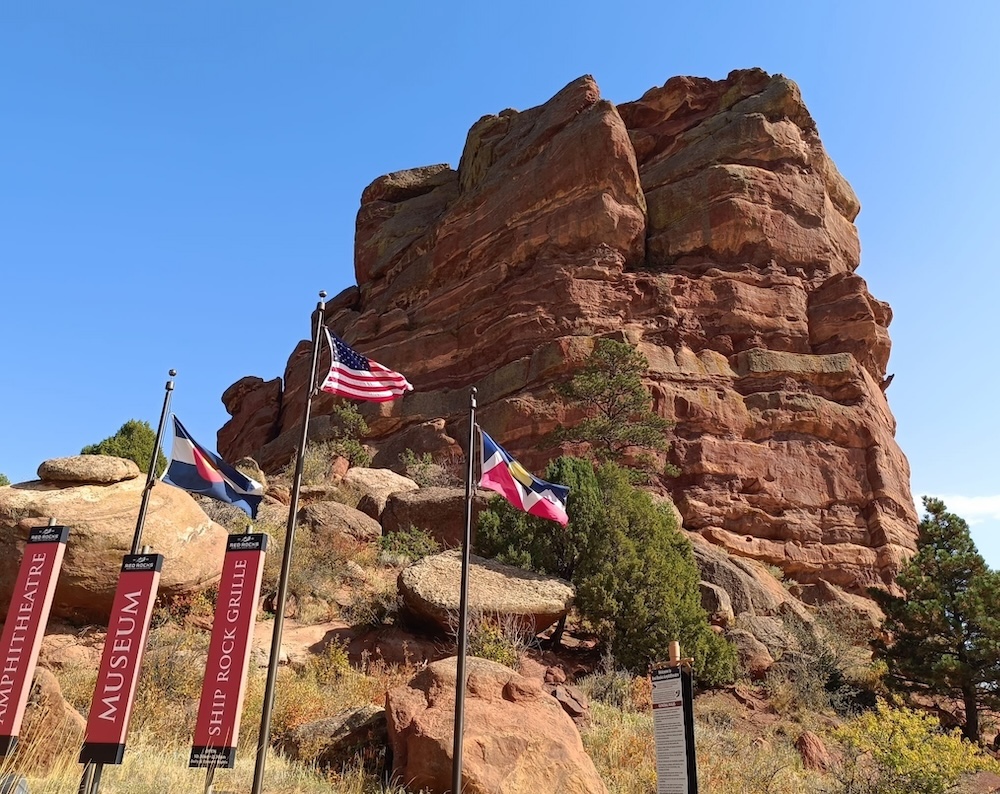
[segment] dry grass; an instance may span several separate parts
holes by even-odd
[[[122,765],[104,767],[100,789],[103,794],[162,794],[166,792],[201,791],[205,781],[205,770],[187,768],[189,747],[183,744],[163,745],[153,736],[136,733],[130,742]],[[329,774],[287,761],[279,752],[270,751],[266,760],[265,789],[270,794],[372,794],[384,791],[376,779],[358,769],[349,769],[341,773]],[[68,756],[48,775],[42,778],[28,776],[29,790],[34,794],[75,794],[84,768]],[[255,761],[254,750],[240,752],[234,770],[217,770],[214,785],[218,791],[249,791],[252,784]],[[400,789],[391,789],[388,794],[402,794]]]
[[[204,771],[187,769],[208,635],[169,625],[151,632],[149,647],[146,651],[123,765],[106,767],[100,788],[104,794],[159,794],[166,791],[200,790],[204,783]],[[364,664],[364,671],[350,667],[343,648],[334,644],[299,671],[284,667],[279,670],[275,707],[272,716],[272,741],[277,744],[298,726],[362,704],[383,702],[386,690],[410,679],[416,670],[409,666],[395,667],[380,661]],[[358,794],[383,791],[376,777],[360,768],[325,772],[286,761],[277,750],[268,752],[267,791],[276,794],[327,792]],[[265,680],[264,670],[250,671],[235,770],[218,770],[215,782],[219,790],[249,790],[252,780]],[[31,793],[76,792],[83,769],[77,762],[78,746],[59,754],[46,775],[28,778]],[[86,714],[96,674],[89,670],[66,668],[61,675],[66,699]],[[31,753],[51,743],[43,740],[0,763],[0,774],[20,774],[34,767]]]
[[[592,724],[583,734],[584,745],[611,794],[652,794],[656,787],[655,752],[652,735],[652,715],[647,713],[627,712],[594,700],[591,704]]]

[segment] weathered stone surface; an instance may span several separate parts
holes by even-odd
[[[231,460],[253,455],[255,451],[271,441],[278,434],[282,403],[282,382],[278,377],[267,382],[258,377],[244,377],[229,387],[222,395],[222,401],[232,418],[218,432],[218,449],[226,449],[225,458]]]
[[[42,482],[69,483],[109,484],[137,478],[141,473],[138,467],[133,461],[113,456],[99,455],[81,455],[47,460],[38,467],[38,477]]]
[[[464,451],[457,440],[448,435],[445,419],[437,418],[402,430],[381,442],[372,462],[372,466],[392,469],[403,475],[407,474],[402,457],[409,451],[419,460],[429,454],[438,465],[442,463],[451,464],[453,470],[464,472]]]
[[[444,549],[460,546],[464,535],[466,516],[465,487],[429,487],[411,491],[402,491],[391,494],[388,498],[380,520],[385,534],[406,530],[412,527],[426,531]],[[478,488],[473,497],[472,527],[474,532],[479,515],[488,504],[494,493]]]
[[[678,77],[619,108],[636,144],[637,160],[649,208],[648,259],[655,264],[682,264],[703,262],[766,265],[771,259],[812,269],[854,270],[861,254],[853,221],[860,207],[854,193],[827,156],[795,83],[780,76],[771,77],[759,70],[735,72],[723,81]]]
[[[826,153],[796,85],[783,77],[747,69],[719,81],[680,76],[617,108],[602,99],[592,78],[580,78],[540,107],[483,117],[470,131],[458,170],[436,165],[379,177],[365,192],[357,218],[355,267],[358,283],[327,304],[326,321],[357,348],[406,374],[417,390],[394,402],[364,406],[379,465],[394,465],[403,447],[451,458],[466,435],[469,387],[478,388],[479,419],[528,468],[539,472],[558,451],[543,442],[555,427],[581,419],[554,392],[604,335],[633,342],[651,363],[646,378],[656,412],[676,422],[670,458],[682,475],[653,485],[672,496],[687,528],[736,555],[774,565],[805,586],[826,581],[861,596],[872,585],[891,589],[900,564],[915,548],[917,519],[909,489],[909,467],[894,438],[895,424],[884,393],[891,312],[853,271],[859,264],[858,200]],[[308,382],[308,345],[300,341],[286,365],[277,434],[253,453],[268,472],[280,468],[293,455]],[[309,436],[322,440],[333,400],[316,399]],[[231,401],[232,423],[248,422],[254,408]],[[220,437],[222,455],[232,454]]]
[[[470,613],[486,616],[512,616],[537,634],[566,615],[576,594],[571,584],[558,578],[529,572],[470,554],[468,605]],[[434,625],[447,632],[453,630],[459,607],[459,583],[461,572],[461,553],[455,550],[426,557],[407,567],[399,575],[398,586],[405,607],[415,618]]]
[[[821,738],[811,731],[806,730],[795,740],[795,747],[799,751],[804,767],[811,770],[824,771],[828,770],[832,764],[832,760],[829,751]]]
[[[348,470],[342,480],[342,485],[358,494],[358,509],[378,521],[390,495],[397,492],[416,490],[419,486],[412,480],[387,469],[355,467]]]
[[[591,719],[589,700],[584,692],[575,686],[562,683],[551,684],[547,683],[542,688],[556,700],[567,714],[579,728],[587,727],[590,723]]]
[[[386,710],[372,704],[346,710],[331,717],[295,727],[281,747],[291,759],[318,766],[339,769],[350,764],[355,764],[360,756],[362,763],[375,762],[387,743]]]
[[[310,504],[300,510],[297,520],[302,527],[321,534],[335,533],[346,535],[360,542],[370,542],[378,539],[382,533],[382,528],[377,520],[360,511],[338,502],[323,501]]]
[[[70,535],[50,614],[76,622],[107,624],[123,556],[130,550],[145,480],[138,478],[106,485],[28,482],[0,490],[0,612],[5,614],[28,533],[31,528],[45,525],[50,517],[70,528]],[[207,517],[191,496],[180,489],[156,482],[151,490],[142,543],[165,557],[158,594],[169,597],[202,591],[219,579],[228,532]]]
[[[38,666],[35,671],[19,736],[19,743],[26,752],[23,757],[30,762],[30,768],[25,768],[23,762],[18,771],[43,776],[67,753],[78,747],[83,741],[86,724],[84,718],[63,698],[60,685],[54,675],[44,667]]]
[[[90,668],[95,670],[98,668],[106,634],[103,628],[92,627],[82,631],[78,627],[63,625],[50,621],[42,641],[38,663],[42,666],[57,672],[65,667],[86,669]]]
[[[727,638],[735,647],[740,670],[746,673],[752,680],[762,680],[767,672],[774,664],[774,659],[766,645],[756,638],[750,631],[743,629],[736,629],[726,633]]]
[[[701,605],[707,614],[711,624],[723,627],[730,625],[735,617],[731,599],[724,588],[706,581],[700,581],[699,586],[701,597]]]
[[[606,789],[584,749],[577,728],[556,700],[542,691],[539,684],[491,661],[471,657],[468,661],[468,685],[465,707],[462,790],[468,794],[536,794],[540,792],[560,792],[564,794],[606,794]],[[410,790],[425,790],[439,794],[451,790],[456,661],[454,657],[430,664],[406,685],[389,690],[387,698],[388,733],[398,779]]]
[[[783,586],[759,563],[730,555],[702,541],[693,543],[694,557],[704,582],[724,592],[728,598],[729,610],[736,615],[760,615],[765,616],[792,615],[803,621],[810,621],[809,616],[804,606],[787,592]]]

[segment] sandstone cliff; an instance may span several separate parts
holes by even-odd
[[[747,69],[719,81],[680,76],[619,107],[602,98],[592,77],[578,78],[541,107],[483,117],[470,129],[459,167],[429,166],[379,177],[363,192],[356,228],[356,284],[327,304],[326,323],[366,354],[405,373],[417,391],[392,404],[367,407],[378,465],[394,465],[402,448],[459,455],[471,385],[479,388],[480,422],[528,465],[540,469],[556,450],[540,448],[540,440],[559,423],[574,420],[553,392],[604,334],[629,339],[651,363],[648,381],[658,413],[676,421],[671,458],[683,474],[660,485],[674,496],[687,529],[734,553],[774,564],[806,586],[826,580],[855,592],[891,582],[903,557],[915,547],[916,523],[906,460],[894,440],[895,423],[884,394],[891,308],[871,296],[859,275],[858,200],[827,155],[796,85],[783,77]],[[218,448],[228,460],[251,454],[271,471],[292,457],[301,420],[309,362],[307,342],[297,344],[281,381],[244,378],[222,396],[232,420],[219,431]],[[330,397],[314,401],[313,438],[329,433]]]

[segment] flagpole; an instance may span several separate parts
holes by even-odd
[[[156,478],[156,466],[174,384],[173,378],[177,375],[176,369],[169,369],[168,374],[171,379],[165,385],[165,394],[160,418],[147,473],[147,479],[142,495],[131,547],[129,554],[135,555],[140,553],[142,536],[151,492]],[[87,763],[80,783],[79,794],[98,794],[104,763]]]
[[[141,547],[141,540],[150,496],[156,477],[155,471],[159,453],[174,384],[173,380],[168,380],[165,386],[165,396],[147,475],[147,480],[143,492],[136,526],[133,538],[130,554],[138,554]],[[178,372],[174,369],[170,369],[168,374],[172,379]]]
[[[469,578],[474,474],[477,390],[474,386],[470,391],[469,435],[467,465],[466,492],[466,518],[462,549],[462,560],[460,594],[454,729],[453,758],[452,794],[461,794],[464,724],[464,709],[466,682],[466,662],[468,639],[468,582]]]
[[[320,291],[312,333],[313,348],[310,373],[306,395],[304,416],[294,475],[276,602],[276,607],[261,721],[258,740],[252,794],[261,794],[269,738],[282,633],[296,523],[299,495],[303,472],[312,398],[314,393],[320,345],[320,335],[323,327],[326,292]]]

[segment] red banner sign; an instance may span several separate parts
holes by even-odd
[[[68,538],[69,528],[61,526],[48,526],[31,529],[28,538],[0,642],[0,757],[9,753],[16,744],[23,717],[39,652]]]
[[[81,763],[121,764],[137,680],[148,631],[164,556],[157,554],[124,556],[87,725],[86,735],[80,758]]]
[[[232,768],[235,762],[243,697],[245,693],[247,668],[250,656],[252,631],[255,620],[268,535],[257,533],[230,536],[227,548],[219,589],[211,640],[189,767]]]

